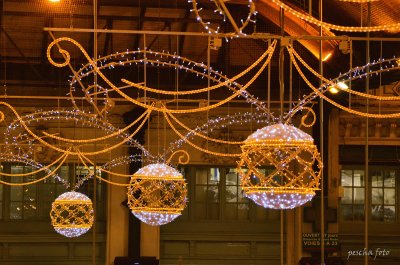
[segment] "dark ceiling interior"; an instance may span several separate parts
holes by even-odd
[[[1,23],[0,48],[1,59],[0,66],[0,77],[3,89],[0,94],[15,95],[64,95],[68,90],[68,80],[71,74],[68,68],[59,69],[51,66],[46,57],[46,50],[53,37],[43,28],[94,28],[93,1],[79,0],[61,0],[57,3],[52,3],[47,0],[4,0],[0,6]],[[97,27],[102,29],[152,31],[204,32],[204,28],[197,21],[187,0],[98,0],[97,5],[98,18]],[[149,50],[166,51],[200,62],[207,62],[207,37],[146,34],[118,34],[98,33],[98,55],[102,56],[119,51],[142,49],[145,45]],[[213,68],[220,70],[228,76],[233,76],[254,62],[265,50],[267,45],[266,41],[251,39],[234,39],[227,42],[223,41],[222,47],[210,51],[210,63]],[[344,25],[359,25],[367,21],[367,4],[352,3],[332,0],[324,2],[324,21]],[[258,13],[256,23],[248,26],[244,32],[248,34],[261,33],[280,34],[279,8],[269,0],[255,0]],[[399,22],[400,12],[398,8],[398,0],[382,0],[371,2],[371,25],[383,25]],[[340,53],[337,41],[323,41],[324,51],[331,51],[333,55],[325,64],[325,75],[332,78],[349,69],[349,55]],[[148,71],[148,85],[165,89],[173,89],[176,85],[176,78],[173,70],[155,67]],[[319,35],[319,30],[286,12],[285,27],[286,35]],[[386,57],[400,56],[400,41],[371,41],[371,59]],[[201,15],[214,26],[220,25],[221,32],[233,32],[232,26],[213,12],[213,3],[209,0],[198,1],[203,10]],[[295,43],[296,50],[314,67],[318,70],[319,41]],[[93,33],[53,32],[55,37],[69,36],[80,42],[89,54],[93,54]],[[248,0],[234,0],[225,2],[237,23],[248,14]],[[365,41],[353,41],[352,66],[366,64]],[[116,80],[124,76],[133,81],[142,81],[143,68],[138,66],[122,73],[109,73]],[[179,86],[189,88],[198,87],[207,83],[203,80],[197,80],[194,76],[180,75]],[[262,74],[252,88],[254,94],[265,96],[267,74]],[[78,69],[87,62],[79,51],[75,50],[71,52],[73,68]],[[271,75],[272,87],[278,87],[278,59],[276,55],[272,60]],[[300,0],[284,1],[298,10],[308,11],[310,1]],[[400,29],[389,32],[370,33],[370,37],[385,38],[400,38]],[[295,93],[300,95],[306,88],[295,73],[292,80]],[[367,33],[352,34],[337,32],[324,32],[327,36],[344,35],[365,37]],[[399,80],[398,72],[382,81],[388,83]],[[312,1],[313,16],[318,15],[318,1]]]

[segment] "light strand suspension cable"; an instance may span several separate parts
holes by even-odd
[[[371,208],[369,198],[370,198],[369,191],[370,193],[369,170],[369,116],[365,116],[365,133],[364,160],[365,181],[364,198],[365,202],[364,213],[364,247],[369,250],[369,212]],[[369,27],[371,23],[371,3],[369,2],[366,4],[367,8],[367,21],[366,23]],[[370,62],[370,42],[368,39],[366,42],[366,62]],[[370,81],[370,75],[367,75],[366,78],[365,93],[369,95]],[[369,113],[369,100],[367,97],[366,102],[366,113]],[[364,264],[368,265],[369,261],[368,260],[368,255],[365,255],[364,260]],[[370,33],[368,31],[366,34],[367,40],[370,36]],[[369,65],[367,65],[366,71],[369,72]]]
[[[183,136],[175,127],[170,120],[168,116],[173,114],[165,110],[164,115],[164,116],[170,126],[178,136],[191,146],[203,152],[205,152],[213,155],[222,156],[228,156],[235,157],[241,155],[239,154],[227,154],[216,152],[211,151],[207,149],[202,148],[185,138]],[[239,90],[246,90],[248,86],[253,83],[269,64],[272,57],[272,53],[270,53],[267,59],[258,71],[246,85],[240,88],[242,89]]]
[[[325,264],[325,226],[324,228],[325,220],[325,201],[324,172],[322,169],[321,173],[320,184],[320,225],[321,223],[320,240],[321,244],[320,255],[321,264]],[[324,103],[323,98],[319,97],[319,139],[320,137],[319,150],[321,155],[321,159],[324,164],[324,157]],[[322,77],[324,73],[324,66],[322,57],[323,51],[323,40],[319,40],[319,73]],[[323,0],[318,0],[318,4],[320,22],[324,21],[323,20]],[[319,31],[319,35],[323,37],[323,29],[320,25]],[[320,86],[322,85],[322,81],[320,78]]]
[[[94,220],[92,227],[92,265],[96,265],[96,238],[97,226]],[[93,215],[95,221],[97,216],[97,180],[94,176],[93,181]],[[94,73],[93,77],[94,93],[95,91],[93,107],[95,111],[99,112],[98,107],[98,97],[97,93],[98,89],[98,78],[97,73]],[[93,0],[93,29],[96,31],[98,27],[98,0]],[[96,32],[93,32],[93,58],[97,59],[98,55],[98,36]],[[94,155],[94,174],[98,173],[97,172],[97,154]],[[95,138],[97,138],[97,130],[93,133],[95,134]],[[96,151],[97,144],[95,141],[94,147]],[[97,61],[94,61],[95,67],[97,67]]]

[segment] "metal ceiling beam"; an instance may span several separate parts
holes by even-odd
[[[143,27],[145,17],[146,9],[145,7],[141,7],[140,14],[138,18],[137,30],[141,30]],[[133,49],[135,49],[139,48],[140,35],[136,35],[135,37],[135,41]]]
[[[237,34],[240,34],[240,30],[238,26],[230,13],[229,9],[226,6],[224,2],[224,0],[218,0],[218,1],[220,5],[224,11],[224,12],[231,24]]]
[[[89,39],[88,46],[88,54],[94,58],[95,58],[99,55],[97,54],[93,54],[94,52],[94,39],[95,35],[93,34],[91,34]],[[95,27],[95,23],[98,23],[97,16],[92,16],[91,18],[92,26],[91,28],[97,28],[98,24]],[[97,3],[98,3],[96,8],[95,11],[97,10],[97,14],[98,14],[101,7],[101,5],[98,1]],[[101,34],[102,33],[98,32],[96,37],[99,38]],[[102,28],[105,29],[107,28],[107,24]]]
[[[310,25],[305,26],[305,21],[288,12],[285,12],[285,32],[291,35],[305,35],[319,37],[319,31]],[[280,7],[269,0],[259,0],[256,4],[256,8],[260,15],[265,19],[274,23],[275,25],[280,26]],[[299,42],[307,49],[318,59],[320,57],[319,53],[320,45],[318,41],[306,40],[300,40]],[[326,41],[322,43],[323,47],[323,51],[322,58],[327,58],[327,56],[332,55],[335,49],[336,43],[335,41]],[[330,33],[325,37],[334,37],[334,33]]]
[[[109,47],[111,51],[112,49],[112,34],[106,34],[105,37],[105,39],[103,51],[102,55],[104,56],[108,55],[109,51]],[[108,19],[106,23],[107,30],[108,29],[112,29],[113,27],[113,21],[112,19]]]
[[[136,7],[140,5],[143,5],[149,8],[164,8],[173,7],[182,8],[186,8],[192,4],[189,4],[187,0],[166,0],[158,1],[144,0],[145,4],[143,4],[143,0],[127,0],[123,1],[119,0],[101,0],[102,4],[106,6],[123,6]],[[236,0],[229,0],[229,4],[246,5],[248,4],[248,1]],[[211,0],[197,0],[198,3],[203,4],[209,4]],[[30,1],[28,0],[23,0],[26,1]]]
[[[147,44],[147,49],[150,50],[151,50],[151,48],[156,41],[157,41],[159,37],[158,35],[152,40],[151,44],[150,42],[148,46]],[[166,22],[161,30],[161,31],[165,31],[165,30],[168,26],[170,30],[171,28],[171,24],[167,22]]]
[[[143,3],[148,7],[155,8],[164,7],[162,8],[167,8],[172,6],[180,8],[186,8],[188,5],[187,0],[164,0],[160,1],[150,0],[102,0],[100,1],[102,6],[116,6],[137,7],[144,4]],[[25,3],[29,4],[32,3],[32,0],[4,0],[1,2],[16,3]],[[76,2],[80,2],[79,5],[82,6],[92,6],[92,1],[74,1]],[[200,0],[200,2],[210,1],[208,0]]]
[[[135,7],[144,6],[150,8],[168,8],[172,7],[185,8],[188,6],[187,0],[163,0],[159,1],[143,0],[127,0],[123,1],[119,0],[103,0],[101,1],[104,6],[120,6]]]
[[[34,67],[29,58],[25,56],[25,55],[23,52],[15,42],[5,29],[1,25],[1,30],[4,34],[4,35],[15,49],[29,66],[38,79],[42,79],[42,76],[36,68],[37,67]]]
[[[116,29],[112,30],[102,29],[97,29],[97,30],[86,28],[43,28],[44,31],[61,32],[68,32],[83,33],[98,32],[116,34],[133,34],[162,35],[177,36],[175,35],[196,36],[201,36],[206,37],[210,36],[224,38],[230,38],[233,36],[230,34],[219,33],[217,34],[210,34],[203,32],[190,32],[168,31],[137,30],[122,30]],[[389,37],[385,38],[379,37],[352,37],[343,35],[341,36],[325,36],[303,35],[294,35],[290,36],[284,36],[292,40],[337,40],[335,41],[344,40],[352,40],[359,41],[368,40],[372,41],[393,42],[400,42],[400,37]],[[257,32],[256,34],[240,35],[235,36],[235,38],[240,39],[260,39],[264,40],[273,39],[281,39],[282,36],[269,33],[265,33]],[[176,19],[173,20],[176,22]]]
[[[177,51],[179,55],[182,55],[183,50],[184,46],[185,36],[181,36],[177,39],[179,40],[178,47],[178,51]],[[182,22],[181,32],[186,32],[188,27],[188,23],[186,22]],[[186,9],[186,10],[184,18],[185,20],[189,18],[191,13],[190,9]]]
[[[43,65],[47,60],[47,55],[46,55],[48,43],[49,41],[49,36],[48,32],[45,32],[45,30],[42,34],[42,39],[41,56],[41,64]],[[53,19],[50,17],[46,17],[44,24],[45,27],[50,26],[52,26]]]
[[[98,20],[104,20],[111,19],[115,21],[129,21],[136,20],[136,21],[140,19],[140,15],[133,16],[119,15],[98,15]],[[43,12],[23,12],[9,11],[5,11],[2,13],[6,16],[12,16],[33,17],[31,18],[40,17],[44,17],[46,14]],[[187,19],[176,17],[178,18],[165,17],[161,17],[162,20],[166,22],[177,22],[194,23],[198,23],[195,18],[187,18]],[[74,14],[73,17],[75,19],[92,19],[92,16],[90,15]],[[155,22],[161,19],[157,17],[145,17],[143,21]],[[53,17],[60,18],[70,18],[70,14],[65,13],[63,14],[57,14]],[[221,19],[209,19],[208,21],[211,23],[220,23]]]

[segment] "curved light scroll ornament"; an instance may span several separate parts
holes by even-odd
[[[175,169],[165,164],[159,163],[150,164],[138,170],[131,178],[130,184],[128,188],[128,205],[133,215],[148,225],[157,226],[163,225],[173,221],[175,219],[180,216],[187,203],[187,191],[185,179],[183,178],[182,174]]]
[[[171,154],[167,162],[169,164],[174,156],[180,153],[180,155],[178,157],[178,164],[184,165],[189,163],[190,159],[190,156],[188,152],[182,149],[180,149]]]
[[[289,124],[291,120],[297,113],[301,111],[305,111],[306,112],[302,114],[300,121],[300,125],[299,127],[303,126],[309,128],[307,127],[311,127],[316,123],[317,119],[315,111],[310,107],[304,105],[311,103],[309,102],[311,101],[304,101],[303,105],[298,105],[288,113],[287,114],[284,118],[285,122],[285,124]]]
[[[227,0],[210,0],[211,3],[215,5],[214,13],[215,13],[223,17],[223,22],[225,22],[227,17],[231,21],[232,25],[236,32],[231,35],[238,34],[242,34],[242,30],[251,22],[255,23],[255,17],[257,13],[253,0],[248,0],[248,6],[249,10],[248,14],[244,20],[242,18],[240,26],[236,24],[231,15],[224,2]],[[213,28],[211,23],[204,20],[202,15],[200,14],[203,9],[198,6],[198,0],[188,0],[189,3],[192,3],[192,7],[191,12],[194,12],[196,19],[204,28],[209,34],[218,34],[221,27]]]
[[[100,77],[98,82],[105,82],[105,87],[101,92],[102,94],[113,91],[127,101],[151,111],[157,111],[171,113],[191,113],[205,111],[218,107],[230,101],[238,96],[242,96],[251,101],[257,101],[245,91],[255,80],[261,73],[269,63],[276,46],[276,39],[268,48],[253,64],[236,76],[229,78],[209,68],[203,63],[197,63],[179,56],[161,52],[155,52],[147,50],[141,51],[130,51],[109,55],[95,60],[91,59],[89,55],[79,43],[71,38],[64,37],[55,40],[48,46],[47,53],[47,57],[52,64],[59,67],[65,65],[65,63],[55,63],[51,56],[52,56],[51,50],[55,45],[59,46],[60,42],[68,42],[73,44],[78,47],[89,63],[76,72],[71,82],[72,86],[75,82],[81,82],[81,79],[95,73]],[[120,80],[127,85],[119,87],[107,78],[103,70],[126,66],[137,63],[150,64],[150,65],[159,66],[173,67],[179,70],[184,70],[209,79],[215,84],[201,89],[186,91],[166,91],[153,88],[124,79]],[[176,105],[170,108],[159,108],[150,100],[144,102],[140,99],[131,97],[122,90],[133,87],[140,90],[154,93],[173,96],[178,95],[188,95],[200,93],[204,93],[203,95],[212,90],[226,87],[233,92],[233,95],[228,96],[216,103],[201,107],[193,108],[176,108]],[[250,72],[250,71],[258,65],[260,69],[246,84],[242,86],[237,83],[237,80]],[[84,92],[88,94],[92,87],[88,87]],[[66,61],[70,57],[65,57]],[[64,50],[58,51],[65,52]]]
[[[241,159],[238,163],[238,171],[241,177],[241,186],[245,195],[259,205],[265,208],[280,209],[291,209],[304,204],[312,199],[319,186],[319,182],[323,165],[319,152],[313,142],[313,138],[308,134],[293,126],[279,123],[279,124],[270,125],[258,130],[249,136],[241,147],[242,151]]]
[[[51,223],[57,233],[67,237],[78,237],[85,233],[92,227],[94,220],[94,213],[93,209],[92,202],[89,197],[81,193],[72,191],[61,194],[52,204],[52,208],[50,214],[51,219]]]

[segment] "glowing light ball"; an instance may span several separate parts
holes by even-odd
[[[157,163],[148,165],[138,170],[131,178],[127,193],[128,199],[128,205],[133,215],[145,223],[154,226],[159,226],[171,222],[178,217],[186,206],[187,198],[186,199],[187,192],[186,183],[181,173],[166,164]]]
[[[241,158],[238,164],[238,171],[241,177],[241,186],[245,195],[259,205],[265,208],[278,209],[291,209],[304,204],[312,199],[315,195],[315,191],[319,189],[319,182],[323,165],[317,148],[314,144],[311,136],[297,128],[291,125],[283,124],[282,123],[271,125],[258,130],[249,136],[241,147],[242,151]]]
[[[72,191],[61,194],[52,204],[52,208],[50,212],[51,222],[56,232],[64,236],[69,237],[78,237],[88,231],[92,227],[94,219],[94,213],[93,209],[92,202],[87,196],[81,193]]]

